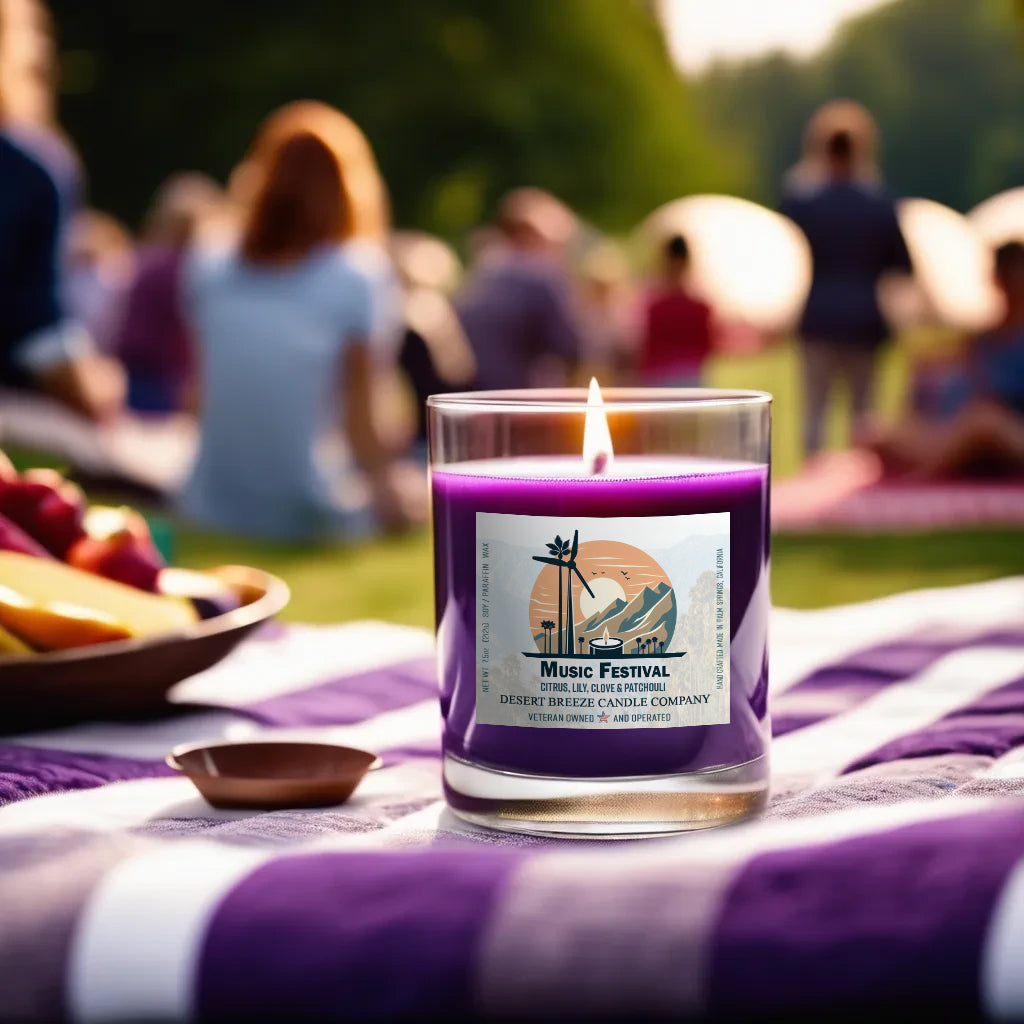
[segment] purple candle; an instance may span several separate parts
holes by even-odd
[[[766,794],[768,551],[767,395],[694,392],[608,401],[612,418],[624,403],[634,417],[650,404],[651,416],[705,424],[697,452],[656,451],[613,455],[605,424],[587,430],[604,438],[585,458],[546,453],[500,457],[444,459],[438,441],[452,438],[452,424],[440,422],[452,401],[463,432],[475,430],[456,396],[431,399],[434,444],[432,473],[436,599],[446,793],[455,813],[498,827],[576,834],[654,833],[709,825],[754,812]],[[511,435],[491,418],[458,453],[493,438]],[[584,413],[581,396],[557,406],[555,417]],[[538,448],[536,415],[524,429]],[[660,447],[679,446],[677,430]],[[486,406],[488,395],[470,396]]]

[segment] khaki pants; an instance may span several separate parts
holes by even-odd
[[[848,388],[850,393],[854,436],[864,425],[873,406],[876,366],[878,347],[808,338],[803,341],[801,347],[804,400],[804,422],[803,439],[805,456],[821,451],[823,442],[824,420],[829,398],[837,382],[843,382]]]

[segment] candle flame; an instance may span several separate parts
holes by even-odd
[[[596,378],[591,378],[588,395],[583,444],[583,459],[586,471],[592,475],[605,473],[610,470],[613,459],[613,448],[601,392]]]
[[[608,628],[606,626],[604,630],[603,642],[607,645],[610,639],[609,634]]]

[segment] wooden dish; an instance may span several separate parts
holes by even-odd
[[[311,742],[255,741],[184,745],[176,748],[165,760],[169,766],[187,776],[206,800],[215,807],[262,809],[319,807],[342,803],[350,797],[368,771],[381,765],[381,759],[369,751],[333,744]]]
[[[261,570],[239,566],[225,566],[209,571],[240,593],[242,606],[224,614],[196,622],[185,631],[157,637],[120,640],[81,648],[0,659],[0,731],[9,732],[89,720],[139,718],[166,713],[171,707],[165,696],[172,685],[218,663],[249,633],[282,610],[291,596],[285,582]]]

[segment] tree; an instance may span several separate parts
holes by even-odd
[[[690,685],[704,683],[713,678],[715,657],[715,615],[717,607],[717,588],[714,570],[707,570],[699,575],[689,593],[690,602],[685,622],[685,648],[687,652],[683,667]]]
[[[177,0],[175,4],[127,3],[122,0],[52,0],[62,52],[64,122],[84,154],[96,203],[132,220],[139,216],[158,182],[175,169],[196,168],[224,178],[243,154],[259,121],[276,105],[302,96],[323,99],[350,113],[368,133],[392,193],[396,222],[456,238],[489,215],[499,194],[511,187],[528,183],[550,188],[603,228],[626,229],[660,202],[694,190],[738,187],[744,172],[702,129],[668,55],[660,28],[644,3],[594,0],[389,0],[347,4],[296,0],[287,5],[238,0]]]
[[[751,196],[774,204],[781,175],[798,157],[803,123],[820,104],[839,95],[863,102],[878,118],[882,145],[882,161],[890,187],[899,195],[926,196],[965,211],[989,195],[1024,181],[1024,17],[1003,0],[897,0],[847,22],[824,53],[803,61],[777,54],[741,64],[714,68],[696,85],[696,101],[708,122],[729,126],[731,143],[749,156],[756,177]]]

